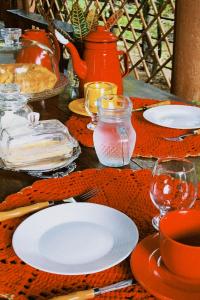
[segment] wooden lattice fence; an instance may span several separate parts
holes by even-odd
[[[99,22],[101,24],[105,24],[107,19],[117,10],[122,9],[123,13],[118,22],[114,25],[112,29],[119,39],[118,47],[127,51],[129,58],[129,67],[136,79],[141,79],[147,82],[151,82],[154,84],[166,89],[170,89],[171,85],[171,75],[173,48],[174,19],[175,5],[175,0],[134,0],[130,1],[124,0],[119,1],[113,0],[104,1],[96,0],[78,0],[79,3],[85,13],[95,7],[97,9]],[[63,21],[70,22],[71,10],[74,1],[60,0],[36,0],[36,9],[41,13],[51,19],[55,18]]]

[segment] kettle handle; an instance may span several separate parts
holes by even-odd
[[[49,32],[48,34],[50,38],[51,39],[52,39],[55,46],[55,55],[59,63],[60,59],[60,46],[56,37],[52,32]]]
[[[118,50],[117,53],[118,51],[118,55],[123,55],[124,65],[125,69],[123,73],[122,72],[122,77],[126,76],[129,72],[128,63],[128,56],[126,52],[122,50]]]

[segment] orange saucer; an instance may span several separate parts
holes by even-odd
[[[149,292],[153,295],[160,299],[165,300],[200,300],[200,279],[194,280],[188,279],[181,277],[177,276],[169,271],[165,266],[162,261],[160,256],[159,247],[159,234],[155,234],[147,237],[138,244],[134,250],[131,255],[131,269],[134,276],[139,283]]]
[[[88,114],[85,109],[84,104],[84,98],[79,98],[81,99],[76,99],[70,102],[68,108],[69,106],[69,109],[73,112],[81,115],[88,116]]]

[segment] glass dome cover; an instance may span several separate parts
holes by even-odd
[[[80,148],[78,142],[69,134],[68,130],[60,121],[52,119],[52,120],[39,121],[39,114],[35,113],[31,113],[29,116],[29,122],[28,126],[22,126],[6,128],[2,130],[0,143],[1,153],[1,158],[5,168],[14,170],[37,171],[47,171],[57,169],[70,164],[74,160],[80,155]]]
[[[20,39],[20,42],[18,46],[7,47],[0,45],[0,52],[1,59],[0,70],[0,84],[13,83],[19,84],[21,93],[29,95],[29,100],[31,99],[35,100],[48,98],[57,95],[63,91],[68,82],[66,77],[62,74],[59,71],[60,49],[57,41],[53,35],[41,29],[28,29],[30,30],[25,30]]]

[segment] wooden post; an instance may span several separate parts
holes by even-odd
[[[29,10],[29,0],[22,0],[22,6],[26,13],[27,12],[28,14]]]
[[[172,83],[172,93],[178,96],[188,100],[196,100],[200,101],[200,31],[200,0],[194,0],[190,1],[186,0],[176,0],[175,27],[174,59],[173,60]]]

